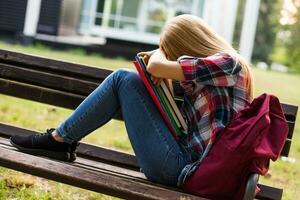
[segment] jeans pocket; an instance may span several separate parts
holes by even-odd
[[[179,145],[181,149],[183,154],[184,154],[187,159],[188,157],[191,163],[193,161],[193,157],[194,153],[193,149],[189,142],[188,142],[186,138],[181,138],[181,140],[179,140],[178,145]]]
[[[176,153],[172,150],[176,147],[172,147],[174,148],[171,148],[166,156],[162,166],[161,167],[160,173],[161,177],[167,184],[176,186],[177,184],[178,177],[185,166],[190,163],[190,161],[189,154],[181,152],[178,152]]]

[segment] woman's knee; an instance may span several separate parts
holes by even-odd
[[[134,71],[130,69],[125,68],[121,68],[113,72],[114,76],[120,81],[120,80],[123,81],[128,82],[128,81],[132,82],[132,81],[136,82],[140,82],[141,80],[138,74]]]

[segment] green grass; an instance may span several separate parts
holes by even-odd
[[[112,199],[110,197],[57,183],[5,169],[0,167],[0,199],[101,199]],[[44,131],[45,128],[57,126],[73,111],[26,100],[0,95],[0,121],[40,131]],[[277,187],[284,188],[284,199],[292,200],[297,199],[300,195],[300,129],[299,114],[296,124],[290,157],[295,158],[296,162],[292,163],[279,160],[271,164],[268,176],[260,179],[260,182]],[[300,75],[286,74],[270,71],[262,71],[257,69],[253,69],[255,80],[255,94],[257,95],[266,92],[274,94],[280,98],[281,102],[300,105],[300,92],[299,88],[300,82]],[[132,62],[121,59],[107,59],[95,54],[90,55],[86,55],[84,51],[76,49],[74,50],[61,52],[52,50],[41,45],[25,47],[18,45],[10,45],[0,42],[0,48],[33,54],[90,65],[112,69],[116,69],[120,67],[126,67],[133,68]],[[84,140],[86,142],[118,149],[131,153],[133,152],[129,142],[123,122],[113,120],[107,124],[86,137]],[[14,182],[20,182],[13,187],[7,181],[10,176],[16,177]]]
[[[288,162],[279,160],[274,163],[272,163],[269,171],[269,175],[260,179],[260,182],[277,187],[284,188],[283,199],[293,200],[298,198],[300,195],[300,153],[300,116],[299,112],[298,112],[295,130],[290,153],[289,157],[297,159],[295,163]],[[291,74],[281,73],[270,71],[263,71],[256,69],[254,70],[255,80],[255,93],[260,94],[266,92],[277,95],[281,102],[288,103],[300,106],[300,92],[299,88],[300,84],[300,75],[296,75]]]

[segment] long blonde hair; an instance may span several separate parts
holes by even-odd
[[[252,99],[253,95],[253,77],[250,68],[250,64],[226,41],[212,30],[208,24],[204,22],[201,18],[193,15],[184,14],[173,18],[167,22],[161,34],[160,41],[160,47],[165,53],[168,59],[173,61],[177,60],[180,56],[185,55],[193,56],[198,57],[205,57],[213,55],[222,52],[227,53],[235,57],[238,61],[244,71],[247,90],[251,99]]]

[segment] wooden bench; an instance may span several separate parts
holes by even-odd
[[[27,134],[36,133],[34,131],[0,123],[0,165],[9,168],[56,181],[102,193],[127,199],[205,199],[184,192],[179,189],[153,183],[147,180],[141,172],[134,156],[129,154],[112,150],[105,148],[82,143],[78,146],[78,159],[73,163],[67,163],[46,158],[31,155],[20,152],[10,145],[8,139],[11,135],[20,134]],[[4,50],[0,50],[0,93],[8,95],[40,102],[71,109],[75,109],[83,99],[99,85],[112,71],[90,67],[83,65],[44,58]],[[282,104],[289,126],[289,133],[281,156],[288,156],[291,144],[297,112],[297,106]],[[260,199],[281,199],[283,190],[281,189],[259,184],[261,191],[255,198]],[[247,199],[253,198],[254,191],[253,187],[257,182],[258,176],[254,175],[249,178]],[[121,114],[117,114],[115,118],[122,119]]]

